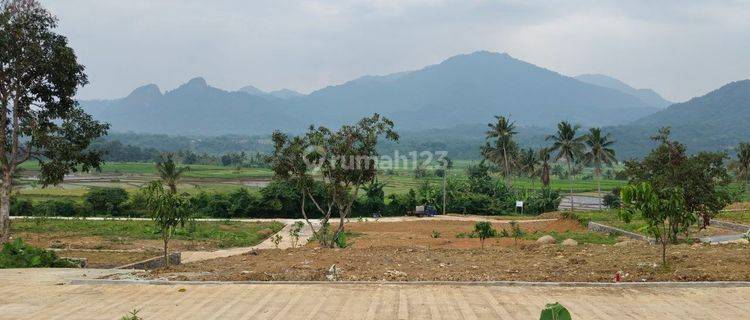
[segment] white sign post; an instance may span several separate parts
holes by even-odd
[[[521,212],[522,215],[523,213],[524,202],[522,201],[516,201],[516,209],[520,208]]]

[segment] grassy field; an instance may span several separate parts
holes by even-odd
[[[80,202],[91,187],[120,187],[129,192],[134,192],[149,181],[157,179],[155,165],[151,163],[109,163],[103,164],[100,172],[76,174],[75,179],[71,178],[59,185],[44,188],[32,179],[28,178],[22,181],[16,193],[19,197],[36,201],[65,198]],[[257,183],[251,183],[247,181],[269,181],[273,175],[271,169],[259,168],[240,168],[212,165],[190,165],[190,171],[186,172],[182,183],[178,186],[181,191],[193,194],[203,191],[211,193],[226,193],[243,187],[256,193],[260,188]],[[379,180],[386,183],[385,192],[389,194],[407,193],[409,189],[417,189],[425,181],[437,185],[442,184],[442,178],[433,175],[415,179],[413,169],[407,168],[398,170],[380,170]],[[448,176],[454,179],[466,179],[465,168],[477,161],[456,160]],[[592,180],[576,180],[573,184],[574,191],[579,193],[596,191],[596,182]],[[514,186],[526,189],[534,189],[542,187],[538,181],[520,177],[515,177],[512,182]],[[24,177],[33,177],[39,169],[37,162],[27,162],[22,165]],[[564,191],[569,189],[568,181],[552,177],[551,184],[552,188]],[[625,181],[602,180],[602,190],[606,191],[623,185]]]
[[[722,212],[716,216],[716,219],[721,220],[743,224],[750,225],[750,210],[745,211],[740,211]]]
[[[27,235],[52,235],[61,239],[72,237],[82,238],[89,237],[100,237],[109,242],[125,243],[136,240],[157,240],[161,239],[153,222],[142,220],[106,220],[60,219],[19,219],[13,221],[11,225],[12,234],[22,236]],[[214,222],[196,222],[194,233],[190,234],[187,228],[176,229],[173,239],[178,240],[207,241],[215,243],[219,248],[234,247],[243,247],[256,245],[266,238],[268,234],[258,232],[264,229],[270,229],[274,233],[283,228],[283,224],[277,222],[265,223],[232,222],[228,221]]]

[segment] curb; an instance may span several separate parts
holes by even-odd
[[[498,287],[591,287],[614,288],[721,288],[750,287],[750,281],[726,281],[704,282],[622,282],[618,283],[600,282],[536,282],[514,281],[407,281],[400,282],[395,281],[180,281],[158,280],[118,280],[96,279],[78,279],[70,281],[69,285],[331,285],[335,286],[342,285],[401,285],[418,286],[423,285],[446,286],[475,286]]]

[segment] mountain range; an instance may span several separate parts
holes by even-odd
[[[636,89],[629,85],[617,79],[605,75],[597,74],[584,74],[575,77],[575,79],[588,83],[608,88],[614,89],[638,98],[645,103],[656,108],[665,108],[673,103],[664,98],[652,89]]]
[[[249,85],[233,92],[212,87],[202,77],[195,78],[173,90],[162,93],[156,85],[147,85],[136,89],[128,96],[120,99],[81,101],[82,106],[97,119],[111,123],[113,131],[120,132],[215,135],[228,134],[266,134],[274,130],[297,132],[312,124],[335,126],[355,121],[362,117],[378,112],[394,120],[399,129],[416,130],[447,128],[457,125],[487,123],[495,115],[510,115],[519,125],[549,127],[561,120],[567,120],[587,126],[596,126],[624,124],[655,112],[661,107],[622,90],[578,80],[514,58],[506,54],[482,51],[470,54],[454,56],[438,64],[419,69],[382,76],[366,76],[338,85],[330,86],[305,95],[289,90],[265,92]]]
[[[494,115],[509,115],[519,128],[519,141],[522,145],[537,147],[545,145],[544,136],[553,132],[556,123],[564,119],[584,126],[602,126],[617,141],[615,148],[621,160],[641,156],[655,145],[649,138],[661,127],[670,125],[674,138],[685,143],[690,152],[709,150],[731,151],[739,141],[750,141],[750,80],[732,82],[703,96],[680,103],[672,104],[651,89],[636,89],[616,79],[602,75],[584,75],[569,77],[502,54],[482,51],[450,58],[438,64],[415,70],[380,76],[365,76],[339,85],[329,86],[306,95],[286,89],[266,92],[249,85],[233,91],[211,87],[204,78],[197,77],[170,91],[163,92],[154,84],[139,87],[121,99],[81,101],[82,106],[96,118],[111,123],[113,132],[123,132],[199,136],[240,135],[267,135],[276,129],[297,134],[311,124],[335,126],[378,112],[394,120],[404,139],[398,146],[383,146],[389,148],[408,148],[423,150],[452,150],[463,158],[477,156],[487,124]]]

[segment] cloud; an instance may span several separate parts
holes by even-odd
[[[84,98],[108,98],[124,96],[134,87],[151,82],[170,90],[193,76],[202,75],[213,85],[231,90],[249,84],[268,90],[290,88],[306,92],[368,74],[381,74],[419,68],[457,54],[480,50],[503,51],[533,63],[565,74],[602,73],[617,77],[637,87],[651,87],[673,100],[684,100],[750,74],[750,62],[746,58],[750,52],[750,3],[742,1],[671,1],[518,0],[504,1],[476,0],[366,0],[359,1],[325,0],[294,1],[288,0],[228,1],[171,0],[91,1],[77,0],[55,1],[43,1],[60,19],[59,32],[68,36],[82,63],[86,65],[91,83],[79,93]]]

